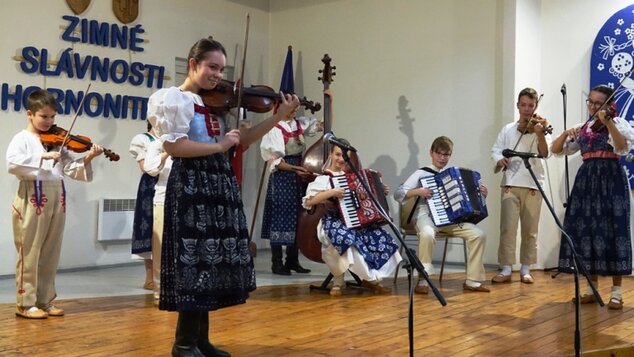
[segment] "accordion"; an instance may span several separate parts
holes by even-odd
[[[344,188],[344,197],[338,201],[339,210],[343,221],[348,228],[359,228],[374,224],[379,224],[385,221],[379,210],[372,201],[368,193],[353,172],[340,175],[335,175],[331,176],[331,183],[334,188]],[[359,173],[375,196],[385,212],[389,212],[386,196],[385,196],[380,174],[374,170],[366,169],[362,169]]]
[[[454,224],[467,222],[475,224],[487,217],[488,213],[485,200],[479,189],[481,180],[481,176],[478,172],[463,168],[457,167],[451,167],[433,176],[424,177],[420,180],[422,187],[431,189],[433,193],[431,197],[427,201],[434,224],[438,227]]]

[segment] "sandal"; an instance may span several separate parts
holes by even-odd
[[[596,297],[592,294],[585,294],[581,296],[580,301],[581,304],[586,304],[595,303],[597,302]],[[576,298],[572,298],[570,302],[574,303],[576,302]]]
[[[622,299],[617,299],[619,298],[612,297],[609,302],[608,305],[608,309],[613,310],[622,310],[623,308],[623,303]]]
[[[363,280],[361,284],[362,287],[367,288],[378,294],[384,294],[391,293],[391,289],[389,288],[383,287],[380,283],[376,283],[365,280]]]

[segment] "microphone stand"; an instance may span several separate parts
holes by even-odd
[[[564,168],[565,174],[564,173],[565,180],[564,182],[565,198],[563,202],[563,207],[565,208],[567,207],[570,193],[569,190],[569,162],[568,157],[566,154],[564,164],[565,164]],[[561,89],[563,104],[563,130],[566,131],[567,129],[567,93],[566,88],[564,83]],[[558,270],[558,267],[553,267],[549,268],[545,268],[544,271],[551,271]],[[551,278],[555,278],[562,272],[558,271],[551,275]]]
[[[565,200],[562,207],[566,208],[567,206],[570,193],[569,188],[569,164],[568,157],[566,154],[565,159],[565,180],[564,184],[565,192]],[[567,92],[565,88],[565,83],[561,89],[563,104],[563,130],[566,131],[567,129]]]
[[[556,223],[566,240],[572,252],[573,262],[573,271],[575,286],[575,328],[574,337],[575,357],[581,357],[580,306],[580,299],[579,270],[583,274],[592,290],[600,306],[604,306],[604,303],[589,276],[585,268],[581,259],[575,249],[571,237],[564,231],[563,227],[556,214],[553,207],[549,201],[532,169],[532,167],[527,156],[521,156],[527,169],[540,192]]]
[[[347,153],[347,150],[343,149],[342,154],[344,160],[348,165],[367,193],[373,203],[378,209],[380,213],[392,230],[404,249],[406,257],[404,257],[405,264],[403,266],[407,271],[408,276],[409,294],[408,325],[409,347],[409,356],[413,357],[414,348],[413,337],[413,294],[414,290],[413,277],[413,269],[417,270],[419,277],[423,277],[427,282],[432,291],[439,302],[443,307],[448,304],[440,292],[432,283],[420,260],[412,249],[408,247],[405,243],[404,237],[380,204],[366,182],[361,176],[357,168],[355,167]]]

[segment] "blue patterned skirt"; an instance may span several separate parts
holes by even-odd
[[[153,251],[151,246],[152,238],[153,212],[153,199],[155,191],[155,186],[158,180],[158,177],[151,176],[145,173],[141,177],[137,192],[133,226],[131,250],[132,254],[139,254]]]
[[[375,225],[354,229],[348,229],[339,216],[339,212],[335,211],[328,211],[322,219],[323,229],[340,255],[342,255],[350,246],[355,246],[364,259],[368,266],[372,269],[379,270],[399,248],[395,239],[386,231],[379,226]]]
[[[567,207],[564,222],[564,229],[571,237],[576,251],[580,256],[588,273],[594,275],[610,276],[631,274],[632,266],[630,228],[630,191],[625,173],[617,160],[597,159],[589,159],[584,161],[577,174]],[[559,263],[559,270],[566,272],[572,272],[573,263],[572,253],[569,245],[563,236],[561,240]]]
[[[302,200],[306,190],[306,184],[302,182],[298,175],[291,171],[287,171],[277,170],[270,175],[267,189],[261,233],[261,239],[270,239],[270,245],[295,245],[295,240],[298,213],[300,209]],[[297,166],[301,164],[301,155],[295,155],[293,156],[285,156],[284,161],[288,164]]]
[[[252,258],[249,253],[249,236],[238,185],[226,155],[221,153],[203,157],[174,159],[166,191],[162,252],[160,309],[172,311],[209,311],[244,303],[251,292],[256,289],[255,273]]]

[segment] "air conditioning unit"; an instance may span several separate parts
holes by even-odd
[[[102,198],[99,202],[98,231],[97,240],[105,242],[110,241],[124,241],[132,239],[132,234],[136,201],[135,199],[106,199]]]

